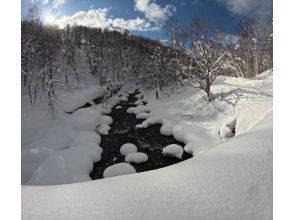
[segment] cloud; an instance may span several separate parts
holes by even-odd
[[[56,19],[54,23],[58,25],[62,28],[66,26],[67,24],[72,25],[76,25],[92,27],[100,28],[121,29],[144,31],[156,30],[158,28],[155,26],[153,26],[148,22],[141,18],[131,19],[126,20],[122,18],[117,18],[113,19],[108,16],[109,8],[104,8],[102,9],[91,9],[88,11],[81,11],[77,12],[71,16],[66,16]]]
[[[102,8],[104,9],[92,9],[88,11],[81,11],[77,12],[71,16],[64,16],[59,19],[56,19],[55,23],[59,25],[62,28],[66,26],[67,24],[72,25],[76,25],[87,26],[92,27],[103,28],[108,26],[107,15],[108,9],[106,8]]]
[[[67,0],[53,0],[53,7],[56,8],[60,5],[65,4],[65,1]]]
[[[132,19],[126,20],[122,18],[110,19],[108,20],[111,27],[115,29],[125,29],[132,30],[145,31],[149,31],[156,30],[157,28],[156,26],[152,27],[152,25],[144,20],[138,17],[136,19]]]
[[[264,16],[268,15],[272,13],[272,0],[216,0],[219,2],[225,5],[229,11],[235,14],[242,15],[255,15]]]
[[[169,17],[173,15],[176,10],[176,8],[175,6],[171,4],[168,4],[164,7],[159,6],[161,5],[156,4],[154,0],[135,0],[135,10],[144,13],[145,17],[154,22],[164,23]]]

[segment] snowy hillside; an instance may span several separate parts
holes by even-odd
[[[100,143],[102,134],[108,134],[113,120],[104,114],[110,111],[120,100],[128,98],[128,93],[132,93],[129,86],[124,86],[119,93],[108,100],[108,106],[101,104],[78,110],[72,114],[67,114],[62,110],[80,107],[96,97],[89,88],[76,92],[72,96],[64,97],[57,120],[50,121],[41,107],[25,108],[22,113],[22,122],[26,129],[22,135],[22,219],[193,219],[272,219],[272,71],[270,70],[259,75],[256,80],[219,76],[211,89],[215,99],[209,103],[203,99],[204,94],[200,90],[186,86],[177,88],[172,92],[159,93],[159,99],[155,99],[155,93],[140,88],[142,95],[142,100],[136,103],[136,107],[131,107],[126,111],[145,121],[137,125],[138,130],[153,124],[162,124],[160,131],[163,135],[172,136],[185,144],[184,151],[191,154],[193,158],[164,168],[151,171],[90,181],[89,174],[93,168],[93,163],[100,160],[103,149],[97,148]],[[94,131],[99,123],[98,134]],[[149,104],[142,105],[144,100]]]

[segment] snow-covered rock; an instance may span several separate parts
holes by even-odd
[[[174,125],[168,120],[164,119],[162,121],[162,125],[160,129],[160,132],[162,135],[169,136],[173,135],[173,129]]]
[[[125,143],[127,144],[122,145],[120,149],[120,153],[124,156],[126,156],[131,153],[134,153],[138,151],[136,146],[134,144],[130,143]]]
[[[138,102],[137,100],[134,104],[138,106],[141,105],[143,105],[143,102],[138,100]]]
[[[135,111],[135,107],[130,107],[127,109],[127,113],[134,113]]]
[[[123,175],[136,173],[136,172],[135,168],[131,165],[127,163],[119,163],[110,166],[105,169],[103,173],[103,177],[106,178],[110,177],[119,176]]]
[[[97,129],[98,133],[101,135],[108,135],[109,131],[110,129],[111,131],[111,127],[109,125],[105,124],[101,124]]]
[[[132,153],[128,154],[125,158],[125,162],[130,163],[132,162],[137,163],[142,163],[147,161],[148,159],[148,155],[144,153],[140,152],[135,152],[137,153]]]
[[[174,144],[170,144],[172,145],[169,145],[163,148],[162,153],[162,154],[170,156],[176,157],[181,159],[184,151],[182,147],[180,145]]]
[[[107,125],[111,125],[113,122],[113,121],[112,117],[106,115],[102,115],[102,122]]]
[[[134,94],[135,92],[135,90],[133,89],[131,89],[126,92],[129,94]]]
[[[147,119],[148,118],[150,114],[145,112],[141,113],[140,113],[136,115],[136,119]]]
[[[116,106],[116,109],[122,109],[122,106]]]
[[[128,101],[128,98],[124,96],[120,96],[122,97],[119,97],[119,101]]]
[[[143,95],[140,93],[134,96],[136,97],[134,98],[141,99],[143,98]]]

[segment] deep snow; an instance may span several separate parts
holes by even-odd
[[[193,158],[165,168],[142,173],[65,185],[49,186],[22,186],[22,219],[174,219],[272,219],[272,81],[271,72],[267,71],[255,80],[226,77],[218,77],[216,83],[212,88],[212,92],[218,97],[210,104],[203,100],[203,95],[200,90],[186,87],[175,89],[173,94],[160,94],[160,99],[156,101],[154,93],[148,93],[142,90],[145,97],[141,100],[149,102],[146,106],[139,105],[128,109],[128,113],[133,113],[146,120],[136,127],[145,127],[157,123],[163,124],[161,133],[165,135],[173,135],[176,139],[185,143],[185,151],[192,154]],[[42,184],[47,181],[52,185],[52,178],[63,180],[63,170],[67,170],[66,165],[75,161],[77,168],[73,167],[71,178],[67,178],[63,183],[85,181],[87,172],[91,169],[90,164],[99,159],[99,137],[95,135],[93,124],[87,116],[96,118],[96,122],[109,126],[110,120],[103,120],[101,113],[108,111],[119,101],[119,97],[113,98],[108,108],[101,105],[93,107],[87,111],[70,115],[62,115],[59,121],[52,122],[45,119],[40,120],[33,128],[26,124],[30,129],[23,134],[24,139],[22,145],[22,167],[24,175],[23,185],[33,177],[34,184]],[[81,151],[79,143],[70,145],[79,135],[84,136],[85,143],[96,143],[97,149],[90,144],[86,151]],[[23,113],[22,117],[23,121],[35,119],[41,114],[35,109]],[[76,156],[81,154],[84,159],[77,161]],[[133,93],[135,89],[130,89],[128,93]],[[55,175],[54,177],[45,175],[47,173]],[[52,135],[43,137],[42,133]],[[38,113],[32,116],[34,112]]]

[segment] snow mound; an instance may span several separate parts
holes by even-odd
[[[96,133],[87,133],[89,134],[84,134],[80,135],[73,140],[70,145],[72,146],[82,144],[80,143],[88,142],[92,142],[98,145],[100,145],[101,141],[101,136]]]
[[[132,89],[126,92],[129,94],[134,94],[135,92],[136,91]]]
[[[170,136],[173,135],[173,128],[174,126],[169,120],[163,119],[162,122],[163,125],[161,126],[160,131],[161,134],[166,136]]]
[[[125,143],[127,144],[122,145],[120,149],[120,153],[124,156],[126,156],[131,153],[134,153],[138,151],[136,146],[134,144],[130,143]]]
[[[104,115],[106,114],[110,114],[111,113],[111,109],[110,108],[106,108],[104,107],[100,109],[100,113]]]
[[[101,135],[108,135],[109,134],[109,130],[111,130],[111,127],[109,125],[105,124],[101,124],[97,129],[98,133]]]
[[[144,98],[143,97],[143,95],[142,94],[139,94],[135,95],[135,98],[140,99]]]
[[[115,110],[116,109],[122,109],[122,106],[116,106]]]
[[[102,148],[96,144],[91,142],[85,142],[81,143],[78,145],[74,145],[70,147],[84,148],[85,150],[87,149],[91,149],[89,150],[93,149],[97,148],[97,149],[100,155],[101,154],[103,153],[103,148]]]
[[[135,107],[130,107],[127,109],[127,113],[131,113],[130,114],[135,112]]]
[[[120,97],[119,96],[119,101],[128,101],[128,98],[124,96]]]
[[[105,115],[103,115],[102,118],[103,123],[107,125],[110,125],[114,122],[113,121],[112,117]]]
[[[236,120],[235,118],[232,122],[226,124],[220,128],[220,137],[223,139],[225,139],[233,137],[235,134],[234,130],[235,131]]]
[[[143,112],[144,113],[140,113],[136,115],[136,119],[146,119],[151,115],[149,113]]]
[[[77,130],[83,131],[88,130],[95,130],[96,126],[102,121],[102,117],[101,117],[100,113],[93,109],[89,108],[83,108],[74,112],[71,116],[68,122],[69,123]]]
[[[51,153],[49,157],[39,166],[26,184],[27,185],[49,185],[64,184],[91,180],[89,174],[93,168],[93,163],[97,162],[101,160],[101,155],[97,145],[90,143],[90,144],[73,147],[65,150],[59,151],[55,153]]]
[[[142,163],[147,161],[148,159],[148,155],[144,153],[140,152],[135,152],[137,153],[132,153],[128,154],[125,158],[125,162],[130,163],[132,162],[137,163]]]
[[[166,155],[179,158],[182,159],[182,157],[184,152],[183,148],[179,145],[175,144],[171,144],[162,149],[162,154],[165,155]]]
[[[136,172],[135,168],[131,165],[127,163],[120,163],[113,165],[106,168],[103,173],[103,177],[106,178],[110,177],[119,176],[123,175],[136,173]]]
[[[141,105],[143,105],[143,102],[139,100],[134,103],[134,104],[138,106]]]

